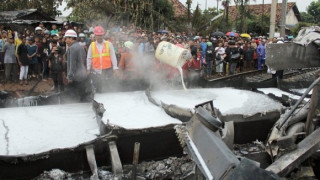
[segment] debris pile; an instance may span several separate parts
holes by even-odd
[[[142,163],[138,165],[137,169],[137,173],[138,175],[147,179],[182,179],[189,176],[193,173],[195,168],[195,164],[192,160],[187,157],[189,156],[187,156],[179,158],[177,157],[170,157],[170,158],[159,161],[142,162]]]

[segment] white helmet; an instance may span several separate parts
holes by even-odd
[[[84,33],[80,33],[79,36],[81,38],[85,38],[85,34]]]
[[[77,37],[77,33],[75,31],[70,29],[71,30],[67,30],[64,36],[65,37],[75,37],[76,38]]]
[[[42,28],[41,27],[37,27],[36,26],[35,31],[42,30]]]
[[[129,49],[132,49],[134,45],[133,42],[129,41],[126,41],[124,44],[125,47]]]

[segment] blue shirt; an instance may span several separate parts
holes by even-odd
[[[37,45],[35,44],[32,46],[31,47],[28,43],[27,47],[28,55],[30,56],[35,53],[37,53]],[[31,62],[30,60],[30,64],[34,64],[38,63],[37,56],[36,54],[34,57],[33,55]]]
[[[205,56],[207,48],[207,43],[203,42],[200,43],[200,44],[202,51],[201,55],[202,53],[202,56]]]
[[[265,59],[266,51],[265,52],[266,48],[265,45],[259,44],[259,46],[257,48],[257,53],[258,57],[260,57],[264,59]]]

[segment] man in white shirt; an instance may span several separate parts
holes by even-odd
[[[112,78],[113,74],[113,73],[117,74],[118,67],[117,65],[117,61],[114,48],[112,43],[103,39],[103,37],[105,33],[104,29],[100,26],[96,26],[94,30],[95,38],[96,36],[96,41],[92,42],[89,47],[88,49],[87,58],[87,73],[92,75],[93,82],[98,92],[101,92],[102,86],[104,83],[106,79],[108,79]]]

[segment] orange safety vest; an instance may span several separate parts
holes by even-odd
[[[92,68],[95,69],[107,69],[112,67],[112,61],[111,63],[110,52],[109,43],[110,42],[106,41],[102,48],[101,57],[99,51],[96,45],[96,42],[92,42],[91,44],[92,54]]]

